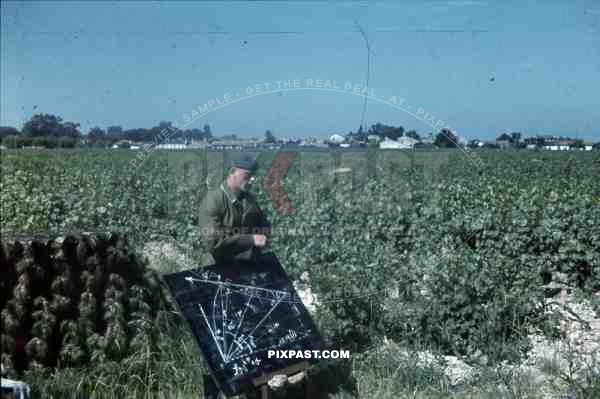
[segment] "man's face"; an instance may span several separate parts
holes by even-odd
[[[232,189],[237,190],[244,192],[248,191],[249,188],[254,179],[253,178],[250,171],[242,169],[235,168],[231,174]]]

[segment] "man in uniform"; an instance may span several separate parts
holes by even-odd
[[[267,244],[267,237],[270,232],[270,225],[259,208],[255,198],[249,191],[250,186],[254,179],[252,175],[256,167],[256,162],[243,152],[229,155],[229,173],[226,179],[215,189],[208,192],[202,204],[200,219],[201,235],[206,247],[207,252],[203,264],[211,264],[235,261],[254,261]]]
[[[255,198],[249,191],[250,186],[254,179],[251,174],[255,171],[256,164],[250,157],[243,153],[235,153],[228,156],[229,170],[227,178],[215,189],[209,191],[202,203],[200,211],[200,221],[201,235],[207,251],[203,260],[202,265],[216,264],[237,261],[243,261],[252,262],[267,245],[267,236],[270,232],[270,226],[257,204]],[[205,398],[222,398],[210,375],[204,374],[204,386]]]

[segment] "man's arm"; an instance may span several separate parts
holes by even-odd
[[[220,197],[218,194],[208,193],[203,203],[202,208],[203,216],[201,226],[201,235],[208,251],[216,258],[227,258],[241,255],[245,252],[251,253],[254,245],[254,236],[251,234],[233,234],[229,228],[223,224],[223,216],[224,206]]]

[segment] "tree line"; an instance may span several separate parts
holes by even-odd
[[[121,141],[144,142],[153,142],[160,139],[165,135],[161,133],[167,128],[171,133],[172,122],[162,121],[150,128],[142,128],[124,129],[120,126],[110,126],[104,129],[97,126],[90,129],[86,135],[82,134],[79,122],[64,121],[61,117],[55,115],[42,113],[34,115],[30,120],[26,122],[21,130],[11,126],[0,126],[0,139],[3,145],[10,148],[17,148],[25,146],[41,146],[49,148],[72,148],[83,144],[102,147],[112,145]],[[174,136],[187,142],[194,140],[208,140],[213,138],[210,126],[206,123],[202,129],[187,129],[179,132]]]
[[[26,122],[21,130],[10,126],[0,126],[0,139],[3,145],[9,148],[16,148],[34,146],[50,148],[72,148],[82,145],[104,147],[123,142],[123,146],[128,146],[124,141],[139,142],[154,142],[165,136],[162,132],[166,129],[172,131],[172,122],[162,121],[150,128],[142,128],[124,129],[120,126],[108,126],[105,130],[97,126],[90,129],[84,136],[81,131],[79,123],[64,120],[56,115],[40,113],[32,116],[30,120]],[[365,130],[361,125],[357,132],[350,131],[346,136],[346,140],[365,143],[369,142],[369,137],[377,137],[380,141],[386,138],[396,140],[401,137],[409,137],[420,141],[421,137],[417,134],[416,130],[407,130],[402,126],[396,126],[386,125],[378,122]],[[182,140],[187,143],[205,140],[210,141],[214,139],[210,126],[206,123],[202,129],[195,128],[183,130],[177,133],[171,140]],[[440,147],[456,147],[458,139],[449,129],[443,129],[436,134],[430,132],[429,136],[435,146]],[[525,147],[520,131],[509,134],[503,133],[496,140],[508,142],[514,147]],[[264,140],[267,144],[279,142],[270,130],[266,130]],[[469,146],[476,147],[479,140],[470,140]],[[235,135],[220,138],[236,139]]]

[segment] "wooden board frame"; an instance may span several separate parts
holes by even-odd
[[[200,351],[208,367],[208,371],[215,386],[222,396],[227,397],[232,397],[226,395],[236,395],[253,388],[261,390],[261,392],[269,392],[268,381],[274,376],[280,374],[284,374],[288,376],[307,370],[311,365],[319,363],[317,359],[312,359],[311,361],[303,360],[280,369],[271,370],[267,373],[253,378],[249,376],[251,379],[251,384],[238,391],[232,391],[229,389],[224,389],[223,383],[218,376],[206,357],[204,350]],[[171,286],[167,283],[164,277],[176,273],[164,273],[161,277],[162,282],[167,286],[169,291]],[[314,330],[313,334],[321,342],[321,346],[324,344],[318,330]],[[199,266],[193,270],[203,269],[218,266],[214,264]],[[175,300],[177,306],[182,314],[184,310],[178,300]],[[268,254],[272,256],[279,262],[273,254]],[[284,274],[285,272],[279,264]],[[310,313],[306,315],[310,318]],[[305,309],[304,305],[300,303]],[[314,324],[314,321],[310,320]]]

